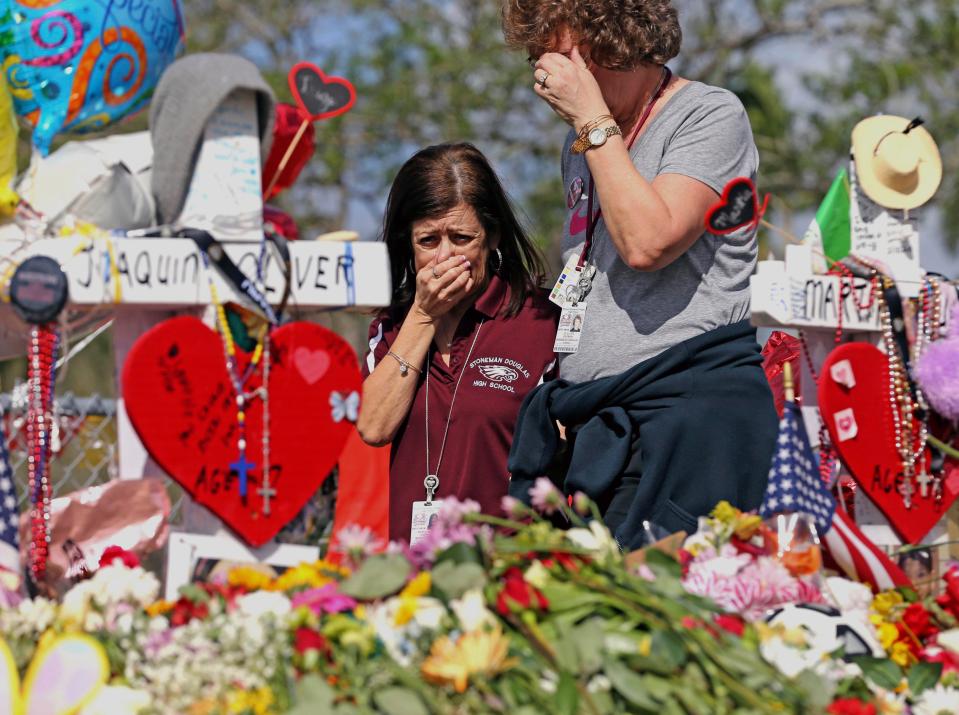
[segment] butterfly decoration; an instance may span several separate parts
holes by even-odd
[[[706,230],[712,234],[725,235],[747,228],[754,231],[767,211],[770,195],[766,196],[761,205],[756,187],[749,177],[737,177],[730,181],[725,187],[720,201],[707,212],[705,219]]]
[[[21,684],[13,654],[6,642],[0,637],[0,712],[15,715],[68,715],[78,712],[93,699],[108,680],[110,670],[106,653],[99,642],[86,634],[68,634],[52,638],[49,642],[41,642]]]
[[[333,391],[330,395],[330,403],[332,410],[332,418],[334,422],[339,423],[345,419],[353,423],[357,422],[360,402],[360,394],[355,390],[345,397],[338,391]]]

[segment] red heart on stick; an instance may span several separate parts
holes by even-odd
[[[838,347],[829,354],[822,367],[818,395],[821,414],[840,457],[860,486],[887,518],[893,527],[907,543],[918,544],[945,514],[959,493],[959,464],[947,459],[944,468],[941,500],[936,501],[933,484],[929,483],[926,496],[922,496],[917,479],[913,478],[912,508],[906,509],[900,489],[903,477],[902,462],[895,446],[893,415],[889,397],[888,364],[886,356],[874,346],[866,343],[850,343]],[[916,464],[917,474],[922,463],[929,464],[929,451],[925,450]],[[914,420],[913,434],[918,434],[919,422]]]
[[[247,460],[255,464],[248,476],[248,495],[240,498],[238,473],[230,465],[238,460],[236,393],[229,378],[220,336],[194,317],[177,317],[159,324],[139,338],[128,355],[121,377],[122,393],[129,418],[148,452],[195,500],[210,509],[251,546],[261,546],[272,538],[293,518],[318,489],[334,466],[354,425],[341,413],[335,422],[330,400],[335,391],[344,399],[362,386],[356,355],[345,341],[324,327],[302,321],[285,325],[272,332],[269,373],[270,486],[277,490],[266,515],[261,490],[263,461],[263,400],[255,397],[247,406]],[[262,385],[262,365],[244,387],[250,393]],[[250,360],[250,355],[238,351],[238,371],[242,376]],[[303,375],[303,365],[313,371]]]

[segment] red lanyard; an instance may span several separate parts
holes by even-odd
[[[582,269],[589,257],[595,230],[602,216],[602,208],[593,216],[594,184],[590,174],[589,182],[587,209],[588,219],[585,243],[576,268]],[[672,73],[668,67],[664,67],[662,79],[655,93],[647,104],[643,113],[627,140],[626,144],[627,152],[631,150],[642,128],[646,122],[655,104],[662,95],[671,79]]]

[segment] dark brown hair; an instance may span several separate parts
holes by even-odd
[[[679,54],[682,36],[677,13],[670,0],[503,0],[503,32],[509,46],[527,51],[534,57],[550,50],[563,29],[568,28],[576,43],[587,43],[590,47],[590,59],[601,67],[613,70],[633,70],[644,64],[663,65]]]
[[[415,293],[415,278],[411,232],[413,223],[419,220],[438,218],[464,202],[474,210],[489,239],[498,236],[502,262],[490,261],[487,266],[487,275],[497,274],[510,285],[510,300],[505,313],[507,317],[516,315],[533,289],[540,284],[545,273],[543,259],[515,216],[511,203],[498,178],[484,155],[470,143],[451,143],[428,147],[419,151],[402,166],[394,180],[389,194],[381,239],[388,245],[393,291],[389,311],[395,318],[401,319],[409,309]]]

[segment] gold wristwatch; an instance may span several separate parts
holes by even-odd
[[[579,135],[572,145],[570,151],[574,154],[586,153],[589,149],[604,145],[610,137],[617,135],[623,135],[618,125],[614,124],[606,127],[598,127],[588,128]]]

